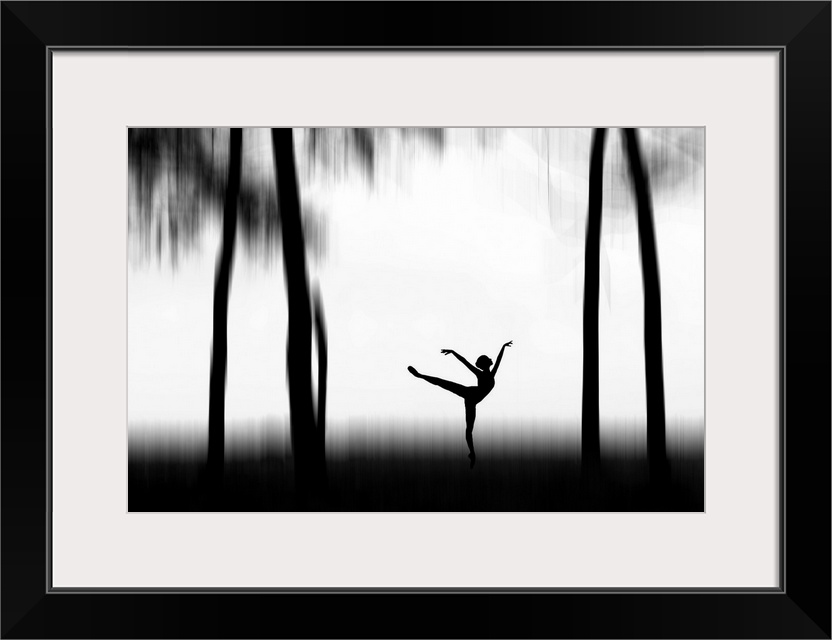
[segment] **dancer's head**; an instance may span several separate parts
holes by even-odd
[[[494,363],[489,357],[485,355],[481,355],[475,362],[476,366],[482,370],[486,370]]]

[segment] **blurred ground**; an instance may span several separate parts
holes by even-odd
[[[222,492],[210,491],[204,472],[204,447],[197,441],[177,448],[160,442],[160,436],[130,439],[128,483],[129,511],[508,511],[704,511],[704,431],[687,432],[687,437],[668,437],[668,455],[671,471],[671,484],[658,488],[650,485],[643,439],[623,437],[605,439],[600,472],[582,475],[578,440],[567,437],[547,437],[544,429],[495,429],[476,440],[477,462],[470,470],[462,432],[455,438],[422,439],[417,445],[405,438],[374,438],[372,434],[397,432],[378,423],[371,429],[352,429],[353,438],[334,439],[328,447],[326,491],[311,505],[298,502],[295,492],[293,460],[285,439],[239,438],[227,445]],[[524,433],[524,438],[500,439],[495,432]]]

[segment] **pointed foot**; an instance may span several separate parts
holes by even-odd
[[[410,373],[416,377],[420,377],[420,375],[418,371],[413,367],[412,366],[408,366],[407,369]]]
[[[473,469],[474,466],[476,461],[476,455],[472,453],[467,456],[470,460],[470,469]]]

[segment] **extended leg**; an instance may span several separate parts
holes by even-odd
[[[418,372],[412,367],[408,367],[408,370],[416,377],[421,378],[430,383],[440,387],[457,395],[464,398],[468,392],[468,387],[460,384],[439,378],[422,374]]]
[[[470,452],[468,457],[471,461],[470,465],[473,469],[476,459],[476,455],[474,450],[473,437],[473,431],[476,414],[476,404],[472,402],[465,402],[466,416],[466,440]]]

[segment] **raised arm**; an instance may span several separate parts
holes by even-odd
[[[452,354],[473,373],[476,375],[481,371],[469,363],[466,359],[452,349],[442,349],[441,352],[445,355]]]
[[[513,341],[509,341],[502,346],[498,355],[496,361],[492,370],[492,375],[496,375],[497,370],[500,364],[503,354],[505,348],[512,346]]]

